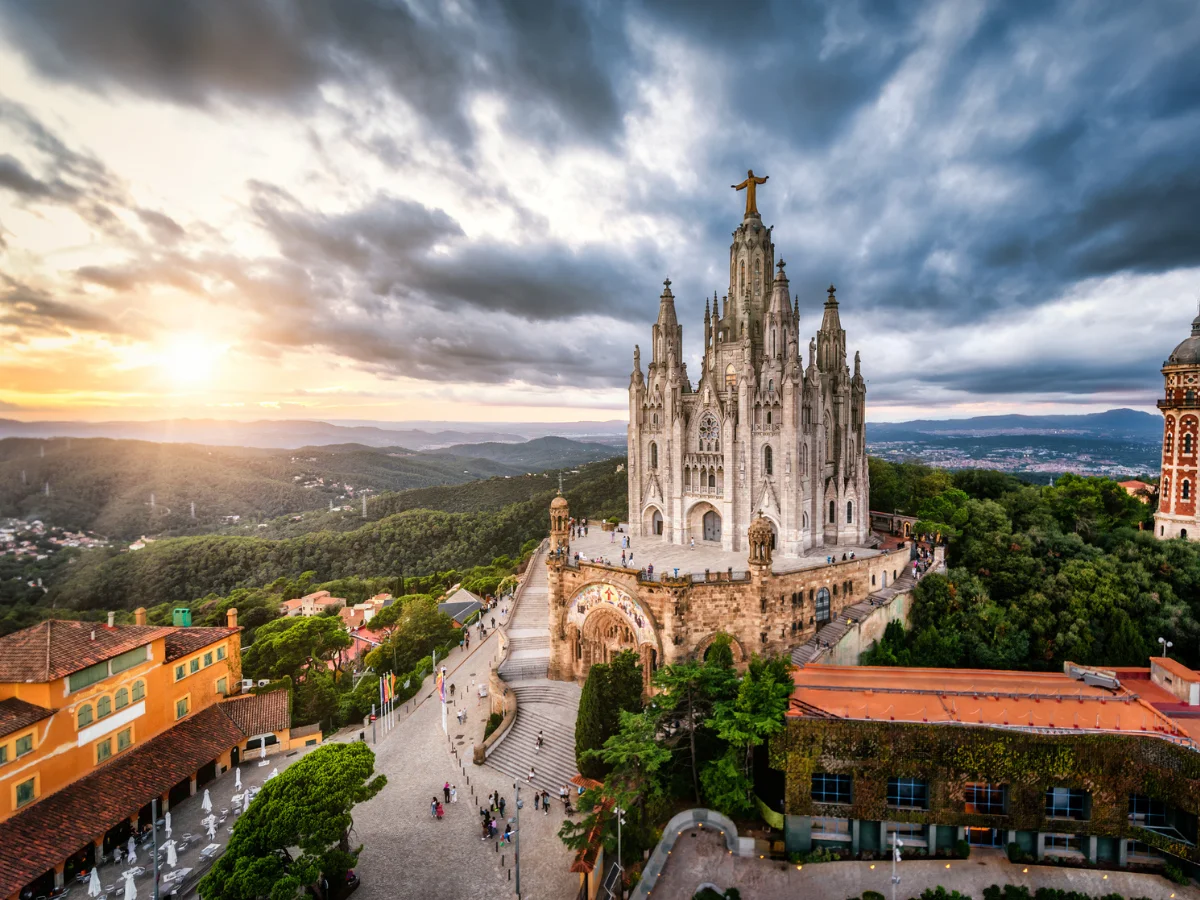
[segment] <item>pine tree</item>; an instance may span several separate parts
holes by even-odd
[[[607,689],[609,669],[608,664],[598,663],[591,666],[580,697],[575,731],[576,743],[576,763],[581,773],[590,778],[604,775],[604,765],[598,760],[585,758],[586,751],[600,749],[604,741],[604,706]]]

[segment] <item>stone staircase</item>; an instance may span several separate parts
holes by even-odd
[[[574,727],[580,693],[578,684],[540,679],[510,684],[517,698],[517,715],[514,723],[488,755],[487,764],[525,786],[549,791],[552,799],[558,801],[558,789],[576,775]],[[541,750],[535,749],[539,729],[544,737]],[[536,771],[532,782],[526,781],[531,764]]]
[[[828,650],[838,643],[854,625],[864,620],[880,607],[888,605],[897,595],[911,590],[917,584],[907,566],[904,574],[888,587],[878,589],[863,600],[844,608],[805,643],[793,649],[791,653],[791,662],[799,666],[811,663],[819,663]]]
[[[506,629],[509,646],[508,657],[498,670],[516,697],[517,711],[515,721],[490,749],[486,764],[525,786],[549,791],[552,798],[557,801],[559,788],[576,775],[574,730],[581,690],[577,684],[547,679],[550,656],[550,641],[547,575],[544,547],[531,559],[528,580],[517,598],[513,615]],[[535,741],[540,730],[544,745],[538,751]],[[533,782],[526,781],[530,766],[535,767]]]
[[[500,668],[500,674],[506,681],[543,677],[547,676],[550,654],[548,588],[544,549],[540,549],[530,560],[528,580],[522,589],[506,631],[510,644],[510,653]]]

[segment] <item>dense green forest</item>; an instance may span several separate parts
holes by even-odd
[[[66,577],[50,586],[47,601],[57,607],[123,609],[180,601],[268,584],[277,579],[311,571],[320,582],[341,578],[416,575],[484,564],[497,557],[516,555],[527,541],[547,534],[549,491],[532,499],[478,512],[450,513],[426,509],[412,509],[376,520],[348,532],[320,531],[282,540],[214,535],[160,540],[137,552],[93,551],[69,567]],[[573,507],[598,517],[624,513],[626,477],[615,460],[584,467],[564,491]]]
[[[1145,665],[1148,657],[1160,653],[1159,636],[1175,643],[1171,654],[1192,666],[1200,665],[1200,546],[1185,540],[1159,541],[1150,531],[1152,508],[1130,497],[1113,480],[1064,475],[1052,486],[1030,486],[993,472],[955,472],[942,490],[930,496],[925,489],[938,473],[923,474],[911,466],[907,475],[896,473],[897,492],[900,504],[920,500],[911,509],[925,525],[949,535],[947,574],[928,576],[915,591],[911,632],[893,625],[876,648],[864,655],[863,663],[877,664],[1059,670],[1065,660],[1098,665]]]
[[[553,460],[564,467],[618,453],[602,446],[559,439],[541,439],[521,445],[484,445],[490,458],[462,456],[453,449],[415,454],[403,448],[370,448],[355,443],[288,450],[223,447],[102,439],[65,439],[43,440],[12,438],[0,441],[0,516],[36,517],[56,526],[95,531],[113,538],[132,539],[144,534],[186,535],[212,532],[230,515],[253,521],[356,502],[364,489],[379,492],[458,484],[499,475],[526,475],[529,460]]]

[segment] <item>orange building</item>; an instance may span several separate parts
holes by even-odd
[[[137,611],[135,626],[51,620],[0,639],[0,897],[16,898],[27,885],[36,885],[37,896],[124,842],[133,831],[149,823],[152,798],[160,802],[160,813],[227,769],[248,734],[222,708],[221,699],[240,690],[240,634],[236,610],[229,610],[227,627],[148,627],[143,610]]]

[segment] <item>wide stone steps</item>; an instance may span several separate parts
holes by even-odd
[[[790,655],[792,663],[799,666],[817,662],[850,630],[853,624],[862,622],[878,608],[891,602],[897,594],[911,590],[917,582],[906,567],[906,573],[889,586],[871,593],[867,598],[841,610],[834,619],[819,630],[805,643],[793,649]]]
[[[500,666],[499,673],[506,682],[523,679],[546,678],[548,674],[549,656],[544,659],[536,660],[509,660]]]
[[[543,635],[532,636],[512,637],[510,640],[510,646],[511,652],[534,650],[549,650],[550,646],[549,634],[541,634]]]
[[[578,772],[576,765],[573,728],[567,729],[556,719],[538,712],[532,704],[523,705],[519,696],[517,719],[508,732],[488,756],[487,764],[522,784],[549,791],[553,799],[557,800],[559,788]],[[536,737],[540,729],[543,737],[543,745],[540,750],[536,749]],[[530,766],[535,768],[535,775],[531,782],[526,781]]]

